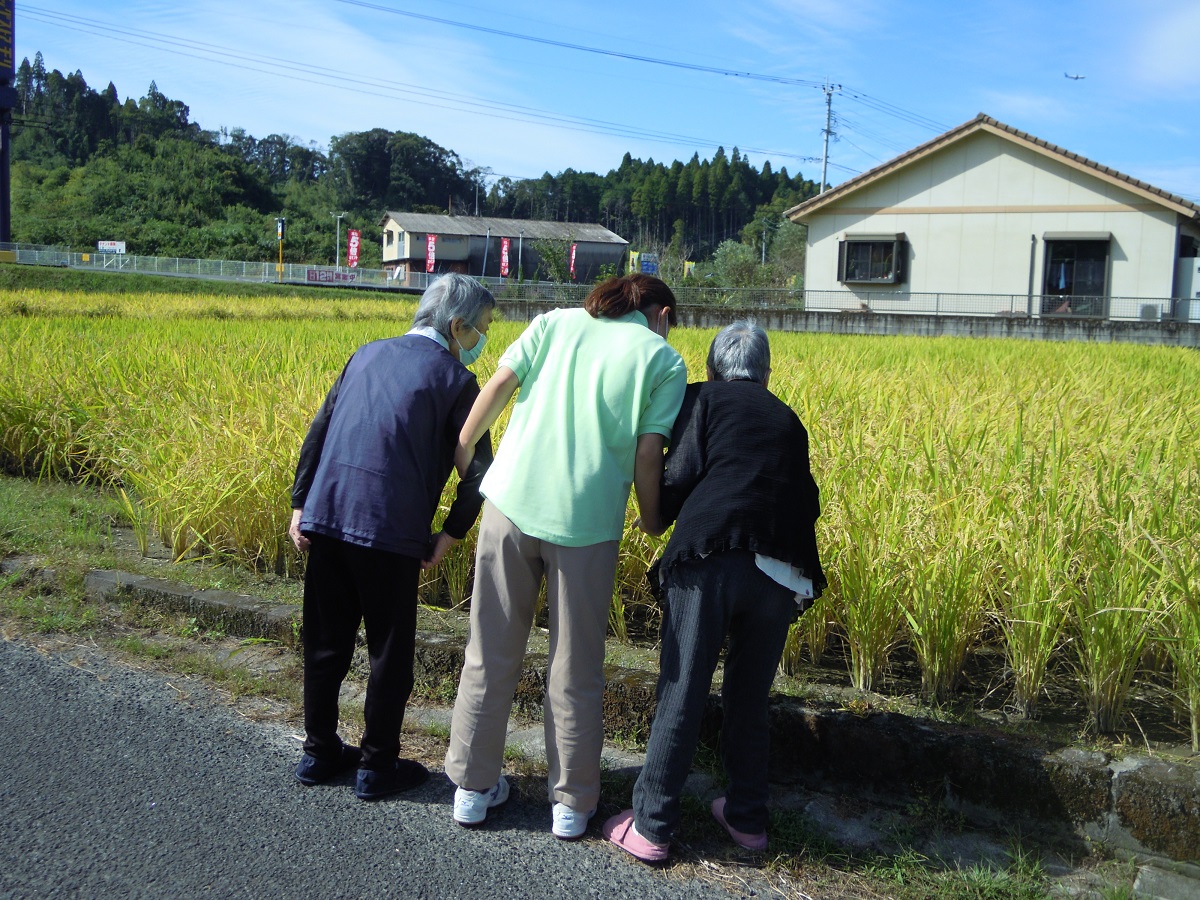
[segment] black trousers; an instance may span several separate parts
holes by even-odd
[[[666,592],[661,630],[660,674],[657,686],[657,705],[643,767],[634,788],[635,824],[640,835],[656,843],[669,843],[681,817],[680,797],[694,758],[703,714],[722,644],[728,639],[722,688],[721,756],[727,778],[725,817],[731,826],[750,835],[764,832],[768,819],[769,694],[790,626],[798,614],[793,592],[773,581],[757,567],[753,552],[732,549],[675,565],[663,579]]]
[[[303,613],[305,751],[318,759],[337,759],[342,741],[337,733],[339,691],[351,664],[360,621],[365,627],[370,667],[364,710],[365,726],[362,741],[362,768],[390,769],[399,754],[399,739],[405,707],[412,691],[419,560],[398,554],[364,547],[310,533],[311,546],[306,568]]]

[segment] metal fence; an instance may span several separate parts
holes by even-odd
[[[14,255],[13,260],[18,263],[111,272],[120,272],[246,282],[388,287],[387,271],[378,270],[301,264],[158,257],[98,252],[78,252],[60,248],[22,244],[0,244],[0,252],[7,251]]]
[[[825,291],[764,288],[728,289],[684,286],[672,288],[681,305],[745,309],[770,308],[840,313],[878,313],[944,316],[981,316],[1035,318],[1071,318],[1120,321],[1167,321],[1200,322],[1200,302],[1165,298],[1044,296],[1023,294],[928,293],[848,290]],[[424,290],[439,275],[413,271],[395,279],[385,270],[284,263],[170,258],[95,252],[78,252],[58,247],[11,243],[0,245],[2,257],[16,263],[233,281],[380,288],[411,292]],[[499,299],[555,302],[567,305],[582,304],[591,285],[520,281],[495,277],[480,278]]]

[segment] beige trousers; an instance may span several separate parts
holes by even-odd
[[[605,643],[619,544],[615,540],[582,547],[565,547],[526,535],[490,503],[486,503],[480,523],[470,633],[453,716],[445,771],[457,786],[482,792],[492,788],[500,776],[508,722],[543,577],[546,581],[550,639],[546,678],[544,718],[550,800],[581,811],[595,810],[600,790],[600,760],[603,743],[602,709]]]

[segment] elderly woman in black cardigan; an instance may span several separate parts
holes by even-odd
[[[807,432],[794,411],[768,391],[770,352],[766,332],[751,323],[737,322],[718,333],[709,351],[706,382],[688,385],[665,464],[660,511],[643,509],[642,528],[658,535],[674,520],[674,533],[650,577],[662,585],[664,600],[658,703],[644,766],[634,789],[634,807],[606,821],[603,832],[621,848],[647,863],[665,859],[680,813],[680,795],[695,752],[704,706],[723,642],[729,636],[722,689],[724,713],[720,751],[729,786],[712,804],[712,814],[739,846],[758,851],[767,847],[768,696],[791,623],[825,588],[813,527],[820,513],[818,489],[810,470]]]

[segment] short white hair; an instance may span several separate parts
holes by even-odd
[[[721,381],[746,380],[762,383],[770,372],[770,347],[766,332],[751,320],[737,320],[719,332],[711,344],[707,361],[708,369]]]
[[[472,327],[476,327],[484,312],[495,306],[496,302],[492,294],[481,284],[469,276],[457,273],[449,273],[438,278],[426,289],[420,301],[414,319],[414,326],[425,326],[432,327],[444,336],[449,337],[451,322],[456,318],[461,318]]]

